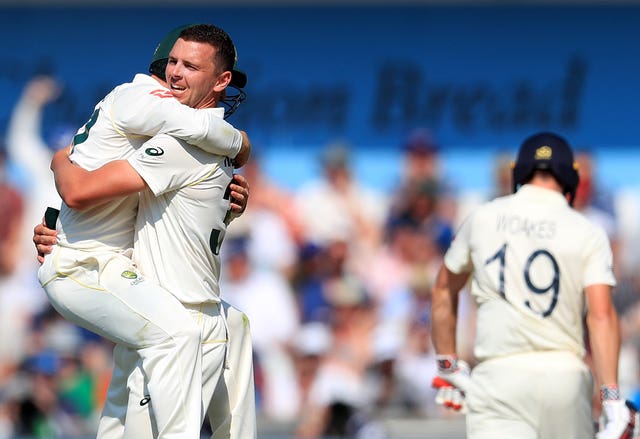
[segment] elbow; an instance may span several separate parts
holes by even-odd
[[[81,198],[73,197],[62,197],[62,199],[66,205],[70,208],[74,210],[83,210],[87,208],[88,206]]]
[[[89,203],[87,198],[82,192],[76,188],[60,188],[59,186],[58,190],[61,198],[68,207],[75,210],[83,210],[89,207]]]
[[[613,307],[605,312],[590,312],[587,316],[586,322],[588,327],[590,331],[595,330],[598,328],[608,328],[607,331],[614,330],[619,330],[619,321],[617,315]]]

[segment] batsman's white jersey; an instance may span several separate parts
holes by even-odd
[[[605,232],[569,206],[564,196],[558,192],[525,184],[515,194],[499,198],[480,207],[469,216],[461,226],[445,256],[445,266],[454,273],[473,272],[471,292],[477,304],[477,315],[474,353],[479,363],[472,371],[472,385],[467,394],[467,434],[470,439],[492,439],[504,437],[517,437],[523,439],[547,438],[579,439],[594,436],[591,412],[592,377],[583,359],[585,353],[583,328],[586,311],[585,287],[598,284],[615,285],[612,264],[612,252]]]
[[[517,353],[546,350],[560,350],[571,351],[581,358],[585,352],[584,346],[583,321],[586,311],[583,290],[586,286],[597,284],[615,285],[612,262],[612,254],[606,233],[569,206],[562,194],[525,184],[516,194],[497,199],[479,208],[461,226],[445,256],[445,264],[452,272],[459,273],[474,270],[471,292],[478,306],[476,339],[474,353],[478,360]]]
[[[63,203],[57,225],[58,244],[39,269],[38,276],[53,306],[67,319],[112,341],[137,351],[150,396],[153,401],[158,438],[199,438],[201,419],[201,394],[202,390],[200,329],[190,314],[169,291],[145,279],[130,259],[138,201],[137,194],[76,212]],[[117,87],[97,105],[90,119],[75,135],[71,159],[85,169],[92,170],[113,160],[129,158],[141,144],[151,136],[163,131],[189,140],[193,143],[219,153],[235,156],[240,149],[242,138],[240,132],[221,119],[217,110],[195,110],[182,105],[170,95],[169,91],[148,75],[136,75],[133,82]],[[115,420],[120,430],[99,431],[99,438],[122,437],[123,417]]]

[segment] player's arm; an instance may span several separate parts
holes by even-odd
[[[69,160],[67,149],[59,151],[55,154],[50,167],[54,173],[56,187],[63,201],[72,209],[82,210],[110,200],[141,191],[146,188],[146,183],[126,160],[119,160],[113,161],[93,171],[88,171],[76,165]]]
[[[620,329],[617,314],[611,299],[611,286],[600,284],[586,287],[585,291],[588,309],[586,322],[588,330],[596,378],[599,385],[617,385],[618,360],[620,349]]]
[[[150,137],[162,133],[181,139],[210,153],[230,157],[236,161],[236,167],[242,167],[249,158],[251,144],[246,133],[235,128],[221,117],[219,109],[194,109],[182,104],[172,96],[167,89],[159,88],[150,92],[148,88],[133,87],[119,92],[114,101],[114,110],[111,116],[117,129],[125,133],[144,135]]]
[[[443,264],[438,273],[432,291],[432,339],[436,354],[437,368],[438,372],[432,381],[432,387],[438,389],[435,400],[437,404],[459,411],[465,411],[464,398],[470,384],[470,366],[464,361],[458,359],[456,348],[457,313],[459,293],[470,277],[470,272],[464,271],[456,274]]]
[[[458,301],[459,293],[469,279],[470,273],[465,272],[457,274],[452,272],[443,264],[438,273],[432,291],[432,340],[437,354],[442,355],[456,355],[456,334]]]
[[[146,181],[132,165],[130,161],[124,160],[112,161],[93,171],[88,171],[76,165],[69,160],[67,149],[59,151],[55,154],[50,167],[54,172],[56,187],[61,197],[70,208],[80,210],[88,208],[116,198],[135,193],[148,188]],[[232,218],[240,216],[246,208],[249,196],[249,186],[245,177],[241,175],[235,175],[231,187],[231,202],[230,209],[234,214]],[[165,150],[170,151],[170,147]]]
[[[611,286],[604,284],[596,284],[585,287],[585,292],[588,309],[586,322],[589,333],[592,359],[595,371],[596,380],[600,388],[600,396],[603,414],[599,430],[596,435],[596,439],[613,439],[630,438],[637,418],[637,409],[631,404],[622,398],[618,386],[618,363],[621,339],[618,317],[611,299]]]

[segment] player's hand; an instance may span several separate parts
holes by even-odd
[[[239,215],[243,213],[247,206],[249,195],[249,185],[247,179],[242,175],[238,174],[234,174],[230,187],[230,207],[231,211]]]
[[[33,241],[37,251],[37,260],[41,265],[44,261],[45,255],[51,253],[53,249],[53,245],[57,244],[57,231],[47,228],[44,221],[34,227],[34,232]]]
[[[40,76],[31,80],[27,85],[24,92],[27,99],[28,99],[39,107],[43,106],[48,103],[53,101],[61,95],[62,89],[61,84],[51,77],[47,76]]]
[[[436,395],[435,402],[439,405],[458,411],[465,413],[466,409],[464,401],[466,393],[470,386],[470,367],[465,361],[457,359],[455,356],[448,355],[446,356],[438,356],[438,373],[432,382],[432,387],[438,390]]]
[[[600,430],[596,435],[596,439],[634,439],[634,429],[638,429],[638,411],[631,402],[620,400],[605,400],[602,404],[602,417]]]

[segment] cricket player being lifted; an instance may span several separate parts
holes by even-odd
[[[521,146],[513,170],[513,194],[495,199],[477,208],[462,224],[446,254],[433,289],[432,314],[432,336],[437,355],[438,376],[433,385],[439,389],[436,402],[457,409],[466,408],[467,438],[472,439],[603,439],[631,438],[635,411],[620,397],[617,380],[620,333],[617,315],[610,298],[615,282],[612,264],[612,252],[605,232],[571,207],[579,179],[571,148],[563,138],[553,133],[542,132],[527,138]],[[478,362],[469,377],[469,366],[456,356],[456,323],[458,294],[472,275],[471,292],[477,304],[477,315],[474,354]],[[592,418],[593,378],[585,361],[584,330],[585,316],[596,380],[599,385],[604,417],[597,436]]]
[[[232,76],[244,86],[244,73],[233,70],[235,50],[231,42],[224,54],[215,57],[219,71],[203,73],[198,65],[187,65],[189,56],[206,44],[215,55],[215,49],[208,44],[183,41],[177,74],[197,72],[209,82],[181,80],[168,89],[160,76],[137,75],[132,82],[117,87],[97,105],[90,119],[74,138],[68,159],[61,150],[52,163],[58,189],[64,201],[57,224],[58,244],[39,269],[39,279],[55,309],[67,319],[112,341],[119,347],[135,350],[149,399],[153,405],[155,436],[161,438],[199,438],[202,419],[202,368],[201,325],[169,289],[185,293],[187,301],[217,306],[217,251],[226,227],[224,220],[230,204],[225,192],[230,186],[234,167],[242,166],[249,157],[250,144],[246,135],[223,120],[223,108],[214,108]],[[152,230],[139,230],[138,241],[144,236],[152,246],[138,252],[138,261],[144,260],[145,278],[131,259],[140,191],[146,187],[143,179],[136,191],[113,176],[101,179],[96,186],[80,178],[64,180],[61,163],[71,165],[78,170],[92,171],[114,160],[134,162],[158,194],[203,180],[207,182],[191,190],[195,198],[187,202],[204,209],[196,217],[178,216],[168,204],[181,202],[170,197],[149,200],[150,190],[142,196],[138,224],[148,226]],[[207,255],[199,246],[201,241],[189,242],[186,235],[178,235],[187,248],[178,248],[164,241],[182,233],[183,222],[208,228],[207,242],[212,244]],[[173,141],[169,146],[144,143],[160,132]],[[188,267],[203,275],[196,286],[188,271],[177,267]],[[189,181],[188,169],[201,173]],[[175,42],[180,29],[166,37]],[[106,431],[98,437],[116,437]],[[168,135],[189,142],[181,144]],[[157,50],[169,50],[161,44]],[[161,169],[161,176],[151,173]]]

